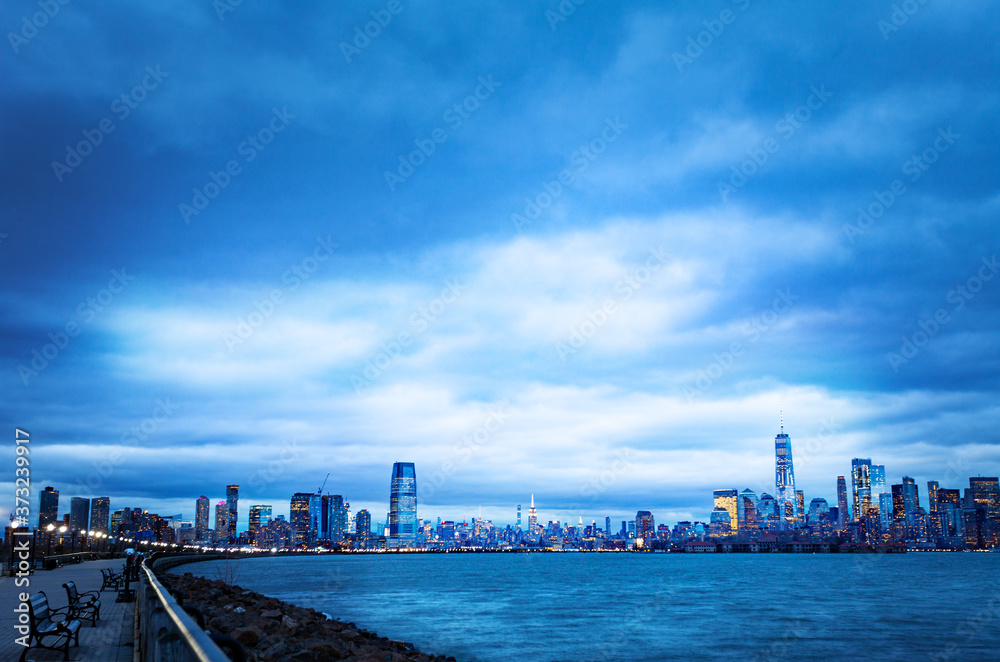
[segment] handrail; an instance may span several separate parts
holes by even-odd
[[[138,621],[138,637],[135,644],[138,649],[138,658],[145,661],[188,660],[192,662],[229,662],[229,658],[198,625],[158,580],[152,569],[144,562],[141,567],[136,614]]]

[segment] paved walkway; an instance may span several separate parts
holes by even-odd
[[[18,618],[14,610],[17,605],[19,592],[34,594],[43,590],[53,608],[66,607],[67,599],[63,583],[74,581],[80,591],[98,591],[102,583],[101,569],[108,568],[120,571],[124,564],[122,559],[69,564],[50,571],[37,570],[29,577],[30,587],[16,587],[12,577],[0,577],[0,660],[16,662],[24,649],[13,640],[19,636],[14,628]],[[133,627],[134,603],[117,603],[115,591],[105,591],[101,596],[100,618],[95,628],[87,621],[82,622],[79,639],[80,647],[70,647],[70,660],[81,662],[132,662],[133,650]],[[50,661],[62,661],[62,652],[31,648],[25,660]]]

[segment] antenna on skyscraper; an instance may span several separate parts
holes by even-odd
[[[779,411],[780,425],[782,435],[783,433],[783,408],[780,408]]]

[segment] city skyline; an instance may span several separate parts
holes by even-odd
[[[381,7],[314,3],[238,7],[220,17],[211,3],[183,1],[170,6],[67,4],[38,31],[21,5],[0,7],[6,43],[0,210],[0,411],[7,426],[32,431],[33,484],[176,513],[220,478],[241,485],[240,505],[315,488],[329,470],[338,491],[380,519],[387,461],[405,457],[421,468],[421,503],[456,518],[481,506],[492,515],[531,494],[557,514],[585,502],[597,511],[628,513],[635,504],[670,519],[700,516],[706,491],[735,487],[761,492],[771,481],[775,413],[783,408],[795,442],[795,488],[832,499],[829,475],[851,477],[850,458],[868,458],[923,485],[941,472],[999,474],[1000,263],[996,232],[1000,100],[990,90],[1000,75],[988,5],[924,5],[899,30],[884,30],[890,6],[799,6],[772,13],[754,3],[584,3],[564,17],[555,5],[407,6],[358,54],[344,48]]]
[[[785,432],[783,419],[775,442],[773,493],[778,496],[787,487],[796,497],[785,507],[782,497],[769,495],[766,490],[727,488],[713,490],[710,517],[689,517],[686,521],[720,524],[731,527],[734,535],[747,516],[751,520],[768,517],[761,509],[765,499],[770,501],[776,520],[766,528],[777,531],[790,531],[803,528],[819,502],[824,512],[837,512],[832,521],[842,529],[850,522],[859,523],[864,519],[858,513],[881,511],[881,525],[884,530],[900,512],[909,513],[919,507],[919,487],[911,476],[901,476],[901,484],[888,485],[884,465],[872,465],[870,458],[852,458],[851,467],[853,503],[847,504],[843,476],[837,476],[836,499],[810,494],[807,508],[804,490],[795,490],[791,458],[793,454],[791,436]],[[252,541],[255,528],[277,518],[298,529],[295,539],[301,544],[312,545],[321,539],[337,541],[347,530],[347,498],[324,491],[329,474],[316,492],[295,492],[287,515],[269,503],[250,505],[245,516],[246,525],[241,527],[233,516],[240,485],[226,485],[227,500],[217,503],[216,528],[224,527],[224,534],[215,533],[220,542],[233,542],[240,531],[249,531]],[[411,545],[417,532],[417,523],[431,520],[420,516],[415,465],[411,462],[394,462],[385,519],[380,522],[386,537],[396,540],[400,546]],[[72,528],[88,528],[76,525],[76,507],[92,512],[108,513],[108,497],[89,500],[74,496],[65,518]],[[53,501],[58,501],[59,491],[48,487],[38,496],[38,528],[52,520]],[[496,525],[521,527],[521,506],[518,502],[514,518],[483,517],[481,505],[478,518]],[[971,488],[944,489],[957,495],[974,488],[977,482],[988,481],[996,492],[996,477],[980,476],[967,476]],[[926,502],[936,511],[940,481],[928,479]],[[540,526],[533,492],[530,497],[526,532]],[[575,515],[582,524],[584,515],[578,511],[560,511],[563,515],[547,521],[570,525]],[[199,530],[200,509],[204,503],[207,517],[207,498],[201,495],[196,501],[191,524],[194,530]],[[607,528],[621,515],[602,513]],[[373,521],[366,507],[354,512],[364,512],[370,526]],[[465,512],[453,522],[469,523]],[[644,513],[652,518],[650,510],[639,510],[637,517]],[[1000,508],[999,494],[993,507]],[[715,517],[723,510],[724,520]],[[839,513],[847,510],[846,521]],[[184,519],[179,513],[173,519]],[[993,516],[1000,518],[1000,510]]]

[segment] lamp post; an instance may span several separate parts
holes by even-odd
[[[51,553],[51,543],[52,533],[55,528],[54,524],[50,523],[45,528],[47,535],[47,540],[46,559]]]

